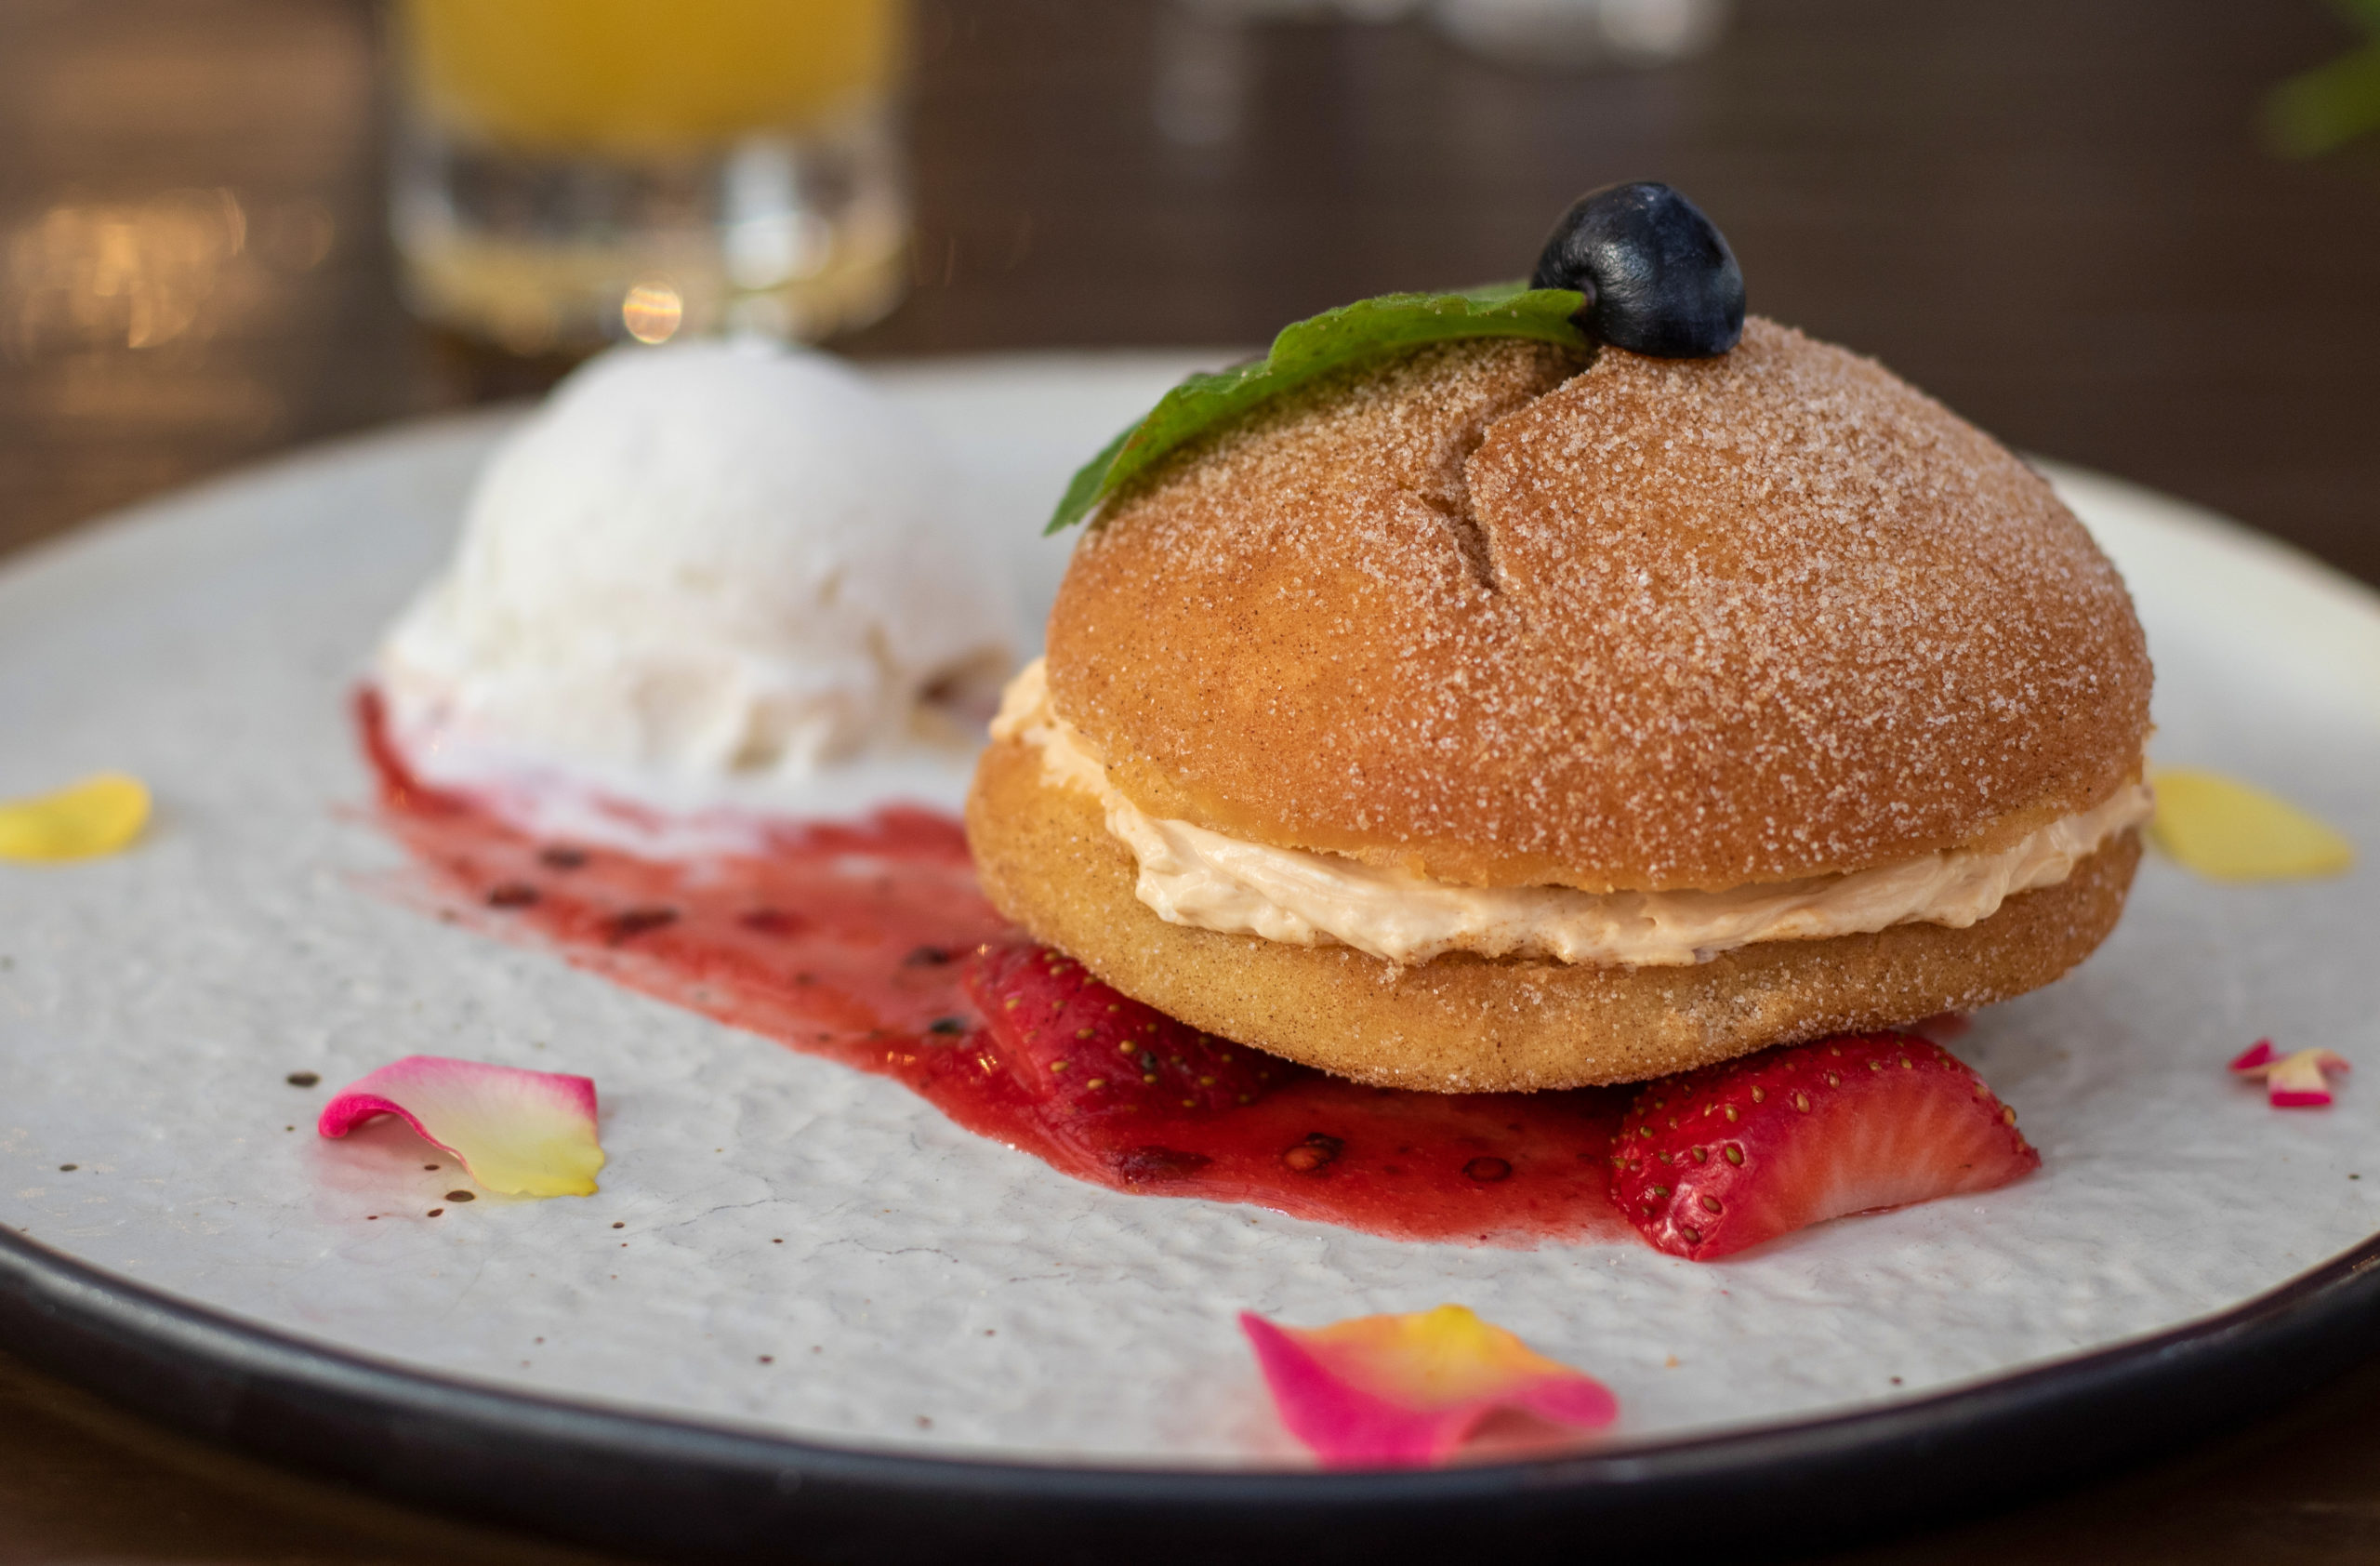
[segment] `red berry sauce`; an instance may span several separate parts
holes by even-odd
[[[389,742],[376,694],[356,703],[365,748],[379,778],[382,819],[426,873],[426,893],[443,915],[508,939],[541,946],[625,986],[811,1054],[902,1082],[961,1126],[1038,1157],[1066,1174],[1122,1191],[1250,1203],[1393,1239],[1501,1244],[1634,1241],[1605,1193],[1608,1142],[1629,1098],[1625,1090],[1450,1096],[1364,1087],[1199,1034],[1100,984],[1062,955],[1034,946],[981,896],[959,823],[927,809],[892,806],[860,821],[773,829],[761,852],[668,863],[593,845],[545,842],[517,830],[465,796],[421,784]]]

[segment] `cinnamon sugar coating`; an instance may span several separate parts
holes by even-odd
[[[984,887],[1000,910],[1119,989],[1199,1029],[1355,1080],[1429,1092],[1524,1091],[1641,1080],[1826,1033],[1883,1028],[2009,998],[2048,983],[2087,956],[2116,923],[2140,852],[2129,831],[2083,862],[2066,883],[2010,898],[1994,915],[1964,930],[1919,923],[1818,941],[1773,941],[1729,951],[1698,966],[1633,969],[1450,956],[1403,967],[1340,947],[1305,948],[1164,922],[1133,895],[1137,867],[1088,793],[1046,782],[1038,751],[1015,740],[995,743],[981,763],[968,806],[968,831]]]
[[[1590,363],[1551,346],[1499,339],[1437,345],[1317,382],[1185,450],[1114,504],[1078,548],[1049,625],[1051,703],[1104,753],[1116,786],[1144,809],[1259,843],[1330,851],[1468,884],[1712,890],[1851,869],[1954,848],[1997,846],[2098,802],[2138,769],[2151,676],[2140,630],[2119,577],[2041,478],[1990,438],[1869,360],[1754,318],[1737,351],[1714,360],[1654,360],[1606,349]]]

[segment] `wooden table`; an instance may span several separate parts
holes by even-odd
[[[1760,310],[1875,354],[2018,446],[2121,473],[2262,525],[2367,580],[2380,580],[2380,145],[2293,165],[2260,151],[2255,116],[2269,86],[2354,42],[2317,0],[2003,0],[1990,7],[1887,0],[1742,0],[1723,46],[1693,64],[1644,73],[1530,76],[1467,59],[1421,27],[1236,22],[1173,0],[922,0],[914,99],[918,288],[899,314],[841,345],[871,357],[1051,346],[1252,343],[1289,318],[1366,293],[1519,273],[1567,198],[1612,179],[1658,176],[1686,189],[1726,227]],[[350,0],[0,0],[0,549],[30,543],[113,507],[295,445],[438,408],[538,390],[557,372],[437,340],[403,315],[382,232],[380,76],[372,11]],[[156,1433],[0,1359],[0,1560],[527,1561],[570,1558],[319,1489]],[[1998,1520],[1966,1521],[1856,1558],[1874,1561],[2360,1561],[2380,1550],[2380,1370],[2363,1369],[2316,1401],[2188,1457]],[[131,224],[165,248],[134,289],[107,266],[109,224]]]

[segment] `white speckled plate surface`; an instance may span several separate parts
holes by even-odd
[[[1632,1246],[1512,1251],[1401,1245],[1243,1208],[1113,1195],[957,1130],[901,1087],[790,1053],[383,900],[366,883],[400,859],[370,822],[345,699],[378,629],[444,553],[470,476],[502,426],[484,418],[397,431],[192,492],[0,571],[0,797],[121,766],[152,782],[161,813],[137,852],[76,867],[0,867],[0,1222],[100,1267],[235,1317],[405,1365],[566,1398],[879,1448],[1184,1466],[1290,1463],[1232,1320],[1244,1307],[1302,1322],[1461,1301],[1607,1381],[1623,1400],[1622,1442],[1838,1412],[2000,1374],[2202,1318],[2272,1288],[2380,1230],[2380,892],[2369,869],[2320,884],[2218,888],[2151,860],[2117,936],[2078,975],[1985,1015],[1958,1047],[2017,1107],[2046,1161],[2041,1175],[1992,1195],[1821,1227],[1726,1265],[1699,1267]],[[2107,480],[2060,476],[2134,586],[2159,668],[2157,758],[2216,765],[2280,790],[2380,846],[2380,606],[2364,591],[2218,520]],[[594,1199],[439,1205],[457,1175],[393,1127],[324,1144],[308,1128],[331,1088],[415,1051],[573,1070],[598,1080],[611,1164]],[[1028,601],[1045,605],[1067,546],[1038,538],[1039,516],[1067,471],[1176,377],[1177,357],[997,359],[891,371],[885,382],[952,431],[980,477],[971,499],[1009,540]],[[2329,1112],[2276,1113],[2221,1068],[2264,1034],[2334,1047],[2365,1068]]]

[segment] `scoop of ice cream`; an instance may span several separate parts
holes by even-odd
[[[377,670],[393,736],[431,776],[491,756],[588,766],[666,787],[798,783],[836,763],[956,727],[943,712],[991,697],[1012,660],[1013,616],[1002,571],[959,513],[962,492],[932,432],[848,367],[822,354],[741,344],[614,350],[575,373],[491,460],[470,498],[456,559],[392,627]]]

